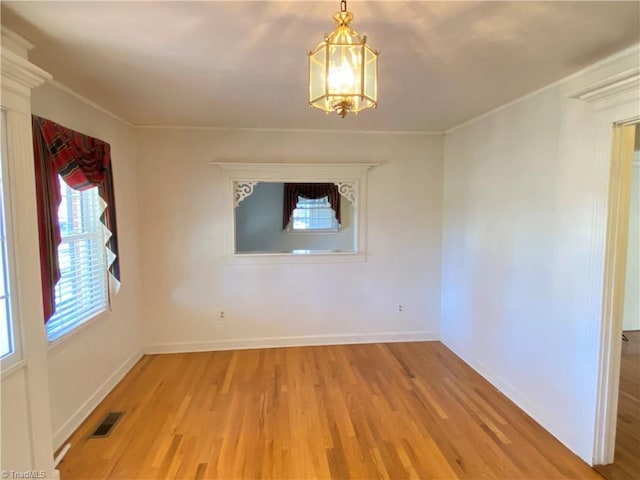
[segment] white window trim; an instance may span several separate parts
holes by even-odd
[[[9,112],[2,108],[2,115],[4,116],[5,126],[4,134],[2,138],[2,153],[3,159],[2,163],[3,191],[6,244],[6,257],[7,279],[9,294],[9,305],[11,318],[10,322],[12,332],[13,350],[11,354],[0,360],[0,369],[3,373],[17,369],[19,364],[24,364],[21,325],[19,321],[20,315],[19,309],[20,303],[18,299],[19,294],[17,282],[18,274],[15,253],[15,244],[16,246],[14,223],[15,214],[11,176],[11,167],[10,152],[8,146],[10,135]]]
[[[289,235],[309,236],[322,235],[336,235],[340,232],[340,228],[334,229],[326,229],[304,230],[295,230],[288,226],[285,232]]]
[[[51,355],[59,351],[64,349],[67,344],[73,342],[73,340],[91,330],[101,324],[105,320],[107,319],[112,310],[109,304],[107,309],[97,312],[78,325],[76,327],[55,340],[48,340],[48,355]]]
[[[26,367],[27,364],[26,359],[23,358],[10,362],[7,364],[3,365],[2,369],[0,372],[0,380],[7,378],[17,372],[20,371]]]
[[[225,257],[228,263],[235,264],[332,263],[366,262],[367,212],[367,170],[380,164],[374,163],[260,163],[223,162],[213,161],[208,163],[222,169],[226,185],[225,206]],[[355,247],[353,252],[315,252],[302,254],[296,253],[235,253],[235,203],[249,195],[257,182],[283,182],[310,183],[314,182],[344,184],[348,185],[354,209],[353,222],[355,230]],[[236,185],[247,185],[247,192],[237,197]],[[313,235],[319,232],[300,232],[296,234]]]

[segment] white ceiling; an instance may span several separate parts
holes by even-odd
[[[252,1],[208,2],[20,2],[2,0],[2,23],[36,44],[30,60],[54,75],[55,79],[135,125],[164,125],[412,131],[443,131],[563,77],[640,40],[640,2],[478,2],[403,2],[349,1],[349,9],[355,14],[354,29],[368,36],[370,46],[381,51],[379,62],[379,108],[343,119],[308,108],[307,54],[333,26],[332,15],[339,7],[339,1],[293,2]]]

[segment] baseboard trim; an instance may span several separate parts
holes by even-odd
[[[527,400],[526,395],[522,394],[519,389],[499,376],[492,374],[489,369],[484,363],[473,357],[468,355],[445,340],[441,339],[442,343],[453,352],[469,366],[497,389],[554,437],[561,443],[588,464],[592,467],[591,458],[587,459],[584,455],[577,451],[573,446],[578,444],[577,438],[565,429],[560,428],[548,419],[541,409]]]
[[[54,450],[60,448],[63,444],[80,425],[107,395],[143,356],[143,351],[137,351],[123,362],[107,379],[97,390],[94,394],[89,397],[82,405],[63,425],[59,430],[54,433],[53,438]]]
[[[438,340],[437,332],[427,331],[410,331],[406,332],[383,332],[364,334],[346,334],[270,337],[220,340],[199,342],[184,342],[151,344],[144,347],[144,354],[183,353],[209,351],[238,350],[246,349],[307,346],[378,343],[410,342],[419,341],[431,341]]]

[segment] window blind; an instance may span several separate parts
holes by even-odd
[[[60,178],[61,196],[62,200],[58,213],[62,241],[58,249],[58,257],[61,277],[55,288],[55,312],[46,325],[49,342],[55,340],[106,309],[108,304],[106,252],[102,225],[99,218],[104,208],[104,203],[100,198],[96,187],[81,191],[73,190]]]
[[[292,218],[292,226],[293,230],[336,230],[338,226],[335,212],[330,204],[327,196],[316,199],[311,199],[299,197],[296,207],[293,211]]]

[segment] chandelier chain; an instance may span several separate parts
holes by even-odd
[[[341,0],[340,6],[341,8],[341,12],[346,12],[347,10],[347,1],[345,0]]]

